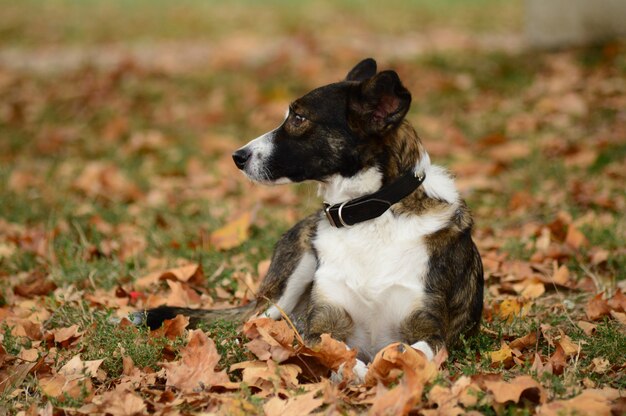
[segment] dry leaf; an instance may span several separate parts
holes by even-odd
[[[249,238],[249,229],[252,222],[252,213],[248,211],[238,216],[238,217],[221,228],[211,233],[210,238],[210,243],[218,250],[228,250],[239,246]]]
[[[304,416],[309,414],[319,407],[324,403],[324,397],[314,398],[319,394],[319,390],[315,390],[310,392],[296,396],[283,400],[278,397],[274,397],[264,404],[263,409],[267,416]]]
[[[516,339],[509,344],[510,349],[517,349],[522,350],[526,348],[535,346],[537,342],[538,337],[537,336],[537,332],[533,331],[522,337]]]
[[[618,288],[615,294],[609,299],[607,303],[609,307],[613,310],[617,312],[626,312],[626,296],[622,293],[621,289]]]
[[[293,347],[293,342],[295,338],[295,334],[286,322],[282,320],[276,321],[269,318],[258,318],[244,323],[243,332],[246,337],[251,340],[246,346],[249,350],[255,354],[259,359],[264,360],[271,358],[278,362],[282,362],[294,355],[296,350]]]
[[[219,361],[220,357],[216,350],[214,342],[210,339],[200,330],[193,330],[189,332],[189,342],[180,352],[180,360],[169,363],[163,363],[163,367],[166,369],[167,379],[166,385],[175,387],[180,390],[188,393],[201,390],[215,386],[221,386],[229,388],[235,388],[239,385],[236,383],[231,383],[225,371],[216,372],[215,368]]]
[[[598,320],[604,316],[608,316],[610,312],[610,308],[607,302],[603,297],[603,292],[590,298],[586,306],[585,310],[588,318],[592,320]]]
[[[114,416],[134,416],[146,413],[146,404],[143,398],[132,392],[127,390],[111,390],[104,393],[93,398],[92,403],[87,404],[78,409],[79,413],[88,414],[103,413]]]
[[[503,342],[500,349],[496,351],[489,353],[492,363],[504,363],[512,359],[513,352],[507,344]]]
[[[151,336],[156,337],[165,337],[171,340],[174,340],[184,334],[185,329],[189,324],[189,318],[185,316],[181,315],[177,315],[174,319],[165,320],[160,328],[156,330],[151,332]]]
[[[140,288],[149,286],[163,280],[172,280],[180,282],[189,282],[198,285],[204,285],[205,279],[201,264],[188,264],[181,266],[168,269],[164,271],[159,271],[150,273],[136,280],[135,287]]]
[[[597,325],[589,322],[583,321],[578,321],[577,324],[584,332],[587,336],[591,336],[596,331]]]
[[[494,396],[495,401],[502,404],[511,401],[515,403],[519,402],[522,396],[526,391],[525,397],[535,403],[545,403],[547,396],[542,386],[530,376],[519,376],[509,381],[492,381],[486,380],[485,384],[487,388]]]
[[[292,389],[297,387],[299,383],[297,377],[302,371],[300,367],[294,364],[278,364],[271,360],[266,361],[250,361],[232,364],[229,371],[242,370],[242,381],[248,385],[257,387],[269,394],[278,386],[282,388]]]
[[[584,246],[588,245],[588,241],[582,232],[579,231],[573,224],[569,224],[567,233],[565,239],[565,243],[575,249],[578,249]]]
[[[538,408],[537,414],[541,416],[586,415],[603,416],[611,416],[611,407],[609,404],[609,399],[604,395],[595,390],[585,390],[579,395],[571,399],[565,400],[558,400],[542,406]]]

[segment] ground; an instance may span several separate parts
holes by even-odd
[[[363,414],[459,414],[473,411],[488,414],[619,414],[625,412],[626,362],[626,222],[626,44],[621,42],[552,51],[527,51],[519,34],[523,19],[521,2],[389,1],[377,6],[361,1],[294,3],[283,1],[257,2],[51,1],[44,4],[29,0],[3,5],[0,24],[0,414],[75,414],[101,412],[116,414],[220,412],[228,414]],[[218,308],[250,301],[267,267],[273,244],[295,221],[320,206],[315,187],[308,184],[266,188],[251,184],[233,167],[230,152],[279,123],[290,100],[319,85],[341,79],[359,59],[373,55],[381,68],[395,68],[414,97],[410,118],[435,163],[449,167],[476,220],[474,237],[484,259],[486,284],[484,318],[480,333],[429,364],[416,352],[394,345],[376,360],[367,385],[328,382],[329,371],[352,357],[331,339],[315,350],[307,349],[288,324],[256,321],[243,328],[225,321],[193,331],[179,318],[158,332],[132,326],[124,319],[131,312],[162,304]]]

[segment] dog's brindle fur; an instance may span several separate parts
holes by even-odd
[[[415,131],[405,118],[412,98],[394,71],[376,72],[376,63],[370,58],[358,64],[348,75],[346,80],[316,89],[293,102],[285,122],[271,133],[271,148],[264,147],[254,154],[247,145],[232,155],[239,167],[253,180],[268,184],[317,180],[323,189],[332,177],[350,178],[373,167],[380,171],[382,186],[386,185],[411,169],[420,169],[420,163],[431,163]],[[437,195],[437,190],[430,192],[423,186],[390,208],[393,218],[410,218],[424,214],[447,215],[445,226],[422,238],[428,255],[428,268],[423,280],[424,295],[413,311],[397,323],[397,341],[413,344],[423,340],[434,350],[455,345],[461,334],[476,331],[479,325],[483,301],[483,272],[480,256],[471,238],[472,218],[464,202],[459,199],[451,201]],[[315,243],[320,224],[327,220],[321,211],[302,220],[286,233],[276,245],[268,273],[261,285],[256,301],[244,307],[218,311],[208,311],[162,307],[148,311],[148,324],[155,328],[164,319],[171,318],[180,313],[190,316],[193,324],[201,320],[246,318],[256,311],[262,311],[285,296],[287,286],[305,257],[315,259],[312,267],[317,268],[320,262]],[[302,282],[297,303],[288,312],[308,342],[316,342],[322,333],[330,333],[334,338],[347,341],[355,329],[353,317],[340,305],[327,302],[317,290],[313,269],[310,279]],[[370,353],[359,357],[368,360],[372,358]],[[373,246],[381,243],[371,240]]]

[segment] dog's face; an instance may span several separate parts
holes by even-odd
[[[233,153],[234,163],[252,180],[260,183],[275,184],[313,180],[322,181],[335,174],[349,177],[355,174],[373,159],[385,135],[400,125],[410,106],[411,96],[394,71],[384,71],[377,74],[375,60],[366,59],[355,66],[343,81],[318,88],[291,103],[286,119],[279,127],[259,137]]]

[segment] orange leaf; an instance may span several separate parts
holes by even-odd
[[[509,347],[521,350],[535,345],[537,341],[537,332],[533,331],[522,337],[516,339],[510,343]]]
[[[210,234],[210,243],[218,250],[226,250],[234,248],[240,245],[248,239],[249,235],[249,229],[252,222],[252,213],[248,211],[242,214],[221,228]]]
[[[214,386],[220,386],[228,388],[237,388],[238,383],[231,383],[225,371],[216,372],[215,368],[218,363],[220,357],[216,350],[214,342],[210,339],[200,330],[192,330],[189,334],[190,341],[180,352],[181,357],[179,361],[163,364],[167,374],[167,385],[175,387],[185,392],[191,392]]]
[[[580,247],[588,245],[588,242],[586,238],[583,233],[578,230],[573,224],[570,224],[565,238],[565,243],[575,249],[579,249]]]
[[[435,377],[437,373],[436,365],[432,362],[427,360],[423,353],[412,348],[406,344],[394,343],[380,351],[375,357],[366,376],[366,384],[373,385],[380,382],[376,387],[377,392],[370,411],[370,415],[407,415],[415,405],[420,402],[424,385]],[[385,383],[392,383],[398,380],[400,374],[404,374],[397,386],[389,390],[385,387]]]
[[[593,320],[597,320],[604,316],[609,315],[610,311],[609,305],[605,299],[603,299],[603,292],[592,297],[588,302],[585,309],[587,315],[589,319]]]
[[[621,289],[618,288],[616,292],[611,299],[607,302],[609,307],[615,311],[620,312],[626,312],[626,296],[622,293]]]

